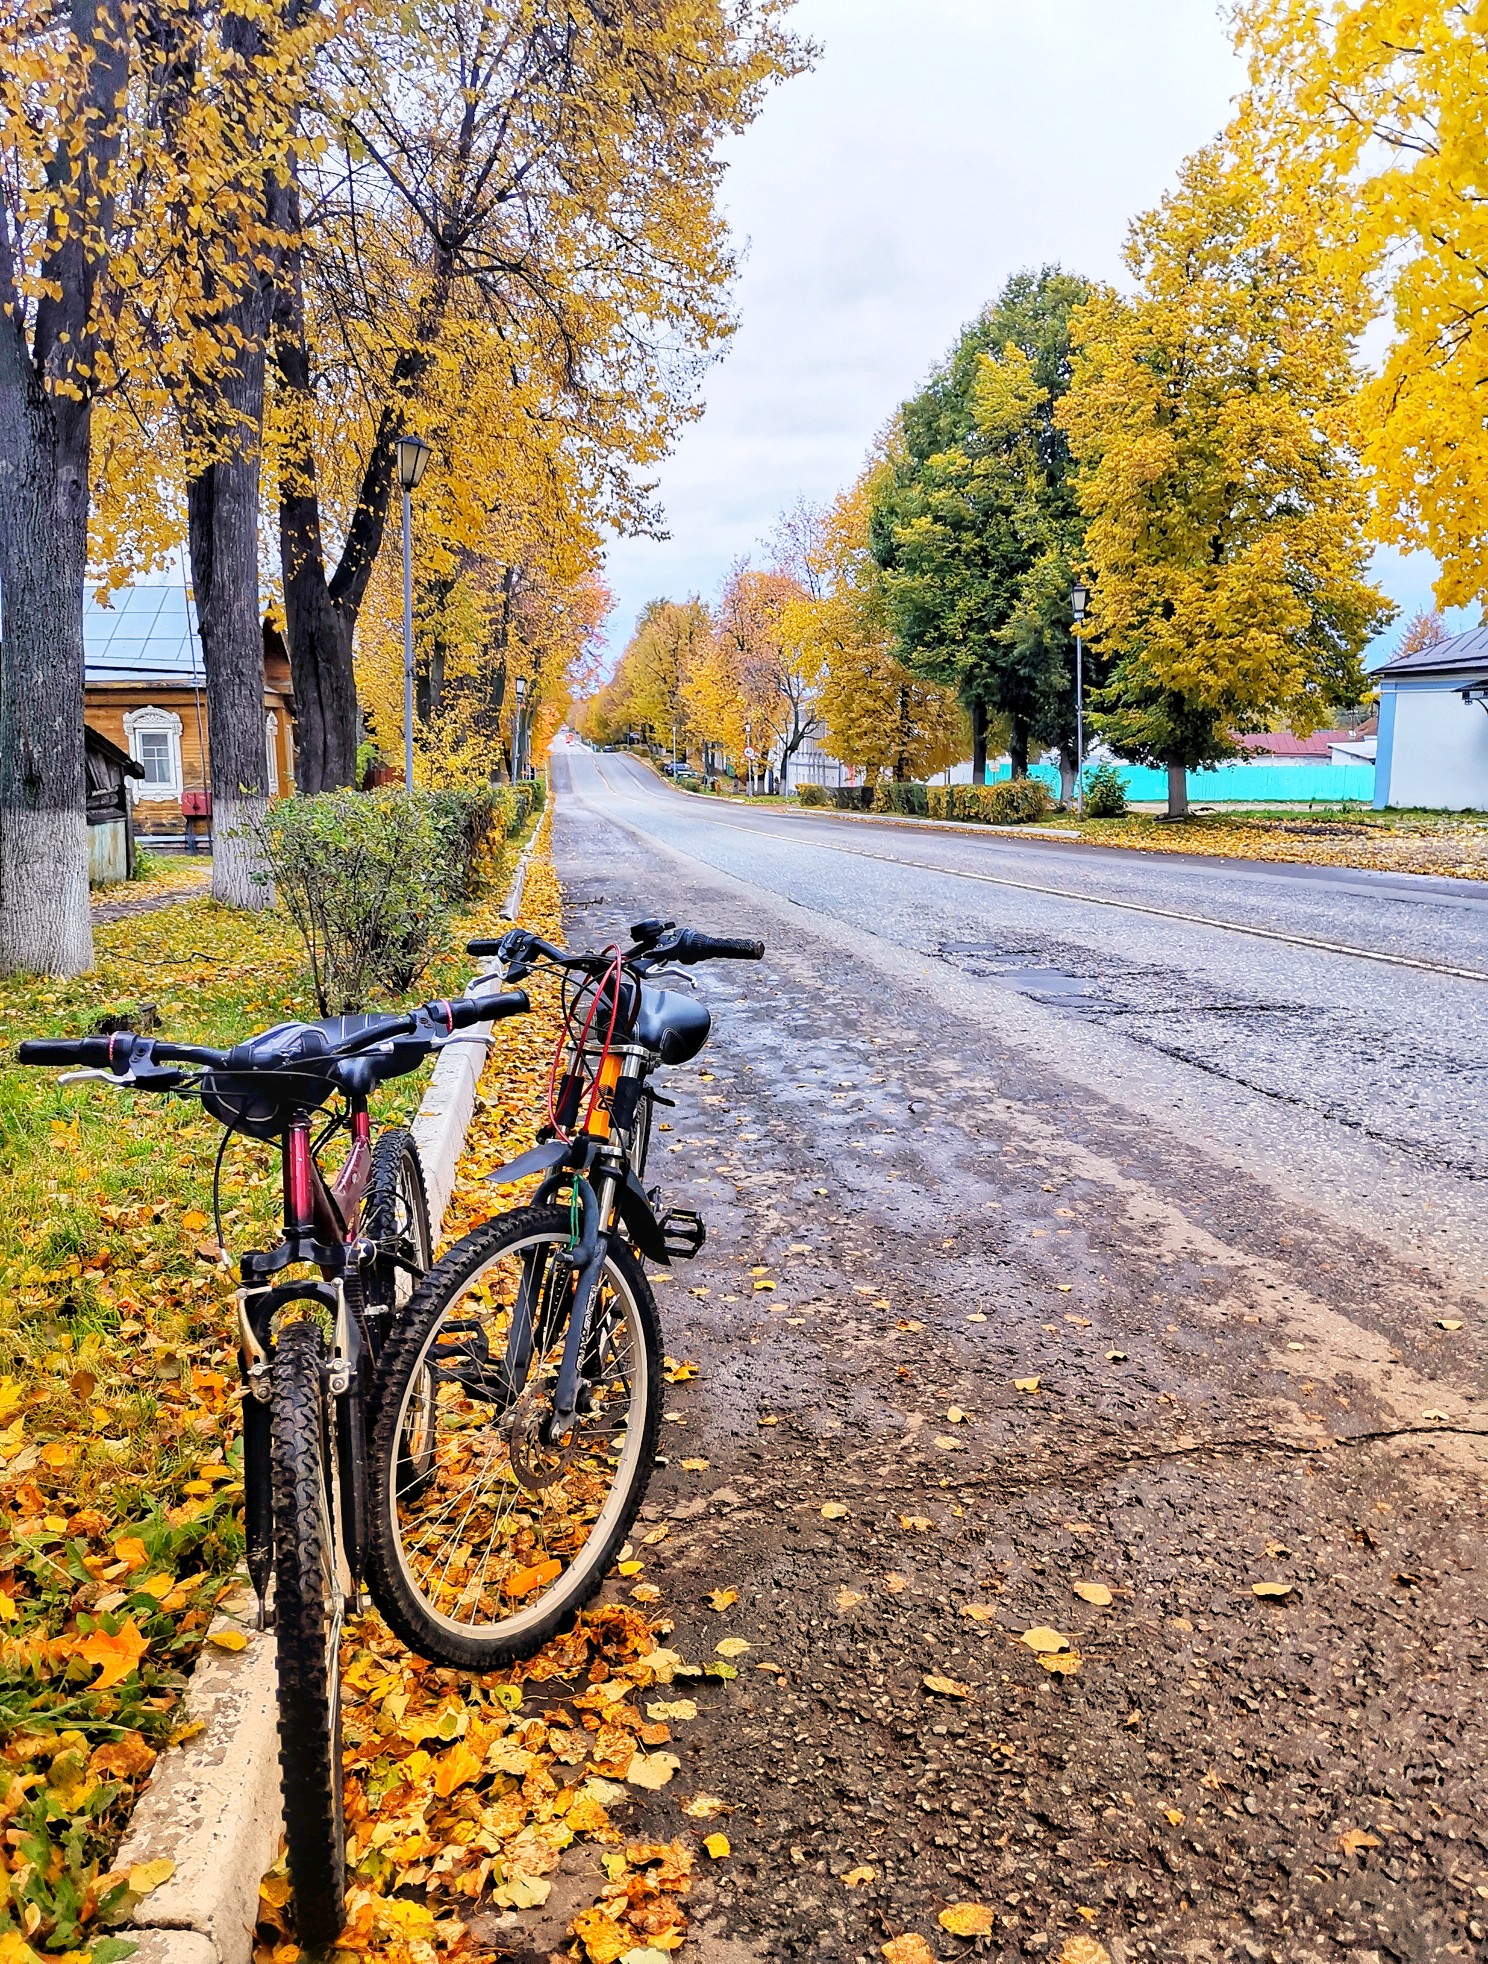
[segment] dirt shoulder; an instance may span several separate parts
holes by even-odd
[[[715,1797],[732,1853],[703,1867],[694,1895],[698,1956],[714,1964],[795,1958],[869,1964],[901,1937],[921,1940],[893,1956],[1280,1964],[1469,1958],[1488,1941],[1488,1812],[1476,1738],[1488,1714],[1488,1624],[1482,1612],[1478,1443],[1425,1436],[1447,1380],[1483,1374],[1482,1309],[1434,1295],[1382,1246],[1360,1246],[1245,1178],[961,1027],[808,933],[763,971],[707,977],[717,1035],[697,1067],[670,1075],[677,1104],[648,1176],[709,1220],[703,1256],[660,1287],[669,1349],[699,1369],[671,1391],[667,1458],[647,1503],[640,1588],[659,1588],[678,1650],[701,1657],[732,1638],[739,1679],[697,1692],[698,1718],[676,1725],[679,1775],[643,1809],[642,1838],[669,1840],[698,1794]],[[747,901],[591,820],[559,821],[571,939],[598,942],[666,890],[668,913],[755,933]],[[970,1903],[991,1913],[991,1935],[955,1938],[941,1918]]]

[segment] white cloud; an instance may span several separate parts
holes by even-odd
[[[732,561],[766,538],[778,513],[802,497],[822,501],[852,479],[877,432],[984,303],[1020,268],[1056,262],[1096,278],[1122,278],[1121,250],[1130,218],[1162,197],[1183,157],[1220,131],[1242,78],[1217,5],[1201,0],[844,0],[800,0],[795,23],[824,48],[817,70],[780,88],[755,127],[733,145],[725,201],[746,256],[736,298],[742,326],[707,382],[707,408],[659,475],[669,539],[615,542],[608,559],[616,650],[645,602],[658,594],[712,596]],[[1430,561],[1381,554],[1378,574],[1407,611],[1429,603]]]

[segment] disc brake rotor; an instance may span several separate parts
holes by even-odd
[[[544,1435],[553,1410],[551,1399],[539,1386],[529,1385],[518,1398],[505,1428],[512,1468],[519,1483],[529,1491],[541,1492],[557,1482],[567,1470],[579,1444],[580,1420],[576,1414],[564,1444],[554,1447]]]

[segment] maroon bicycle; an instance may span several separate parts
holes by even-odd
[[[301,1944],[314,1949],[332,1944],[344,1922],[344,1821],[341,1778],[339,1639],[344,1614],[359,1604],[368,1552],[370,1476],[367,1453],[380,1356],[433,1252],[422,1167],[411,1133],[401,1127],[373,1134],[368,1102],[380,1085],[416,1069],[450,1042],[475,1040],[458,1033],[527,1010],[526,994],[514,990],[426,1004],[409,1014],[352,1016],[277,1026],[225,1051],[131,1034],[22,1042],[17,1055],[22,1064],[79,1066],[61,1079],[196,1099],[225,1129],[213,1176],[212,1209],[221,1246],[221,1167],[233,1135],[278,1143],[283,1168],[283,1237],[273,1249],[244,1252],[238,1264],[240,1360],[243,1378],[246,1563],[259,1600],[259,1626],[276,1629],[281,1768],[287,1851]],[[401,1465],[416,1470],[429,1453],[433,1386],[407,1400],[398,1446]],[[328,1174],[323,1158],[341,1138],[346,1146],[339,1168]]]

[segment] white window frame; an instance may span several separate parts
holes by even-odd
[[[158,802],[179,801],[183,791],[183,775],[181,741],[182,719],[174,712],[152,705],[125,712],[123,720],[129,753],[136,763],[143,763],[140,735],[146,731],[165,734],[171,778],[167,784],[150,784],[140,779],[130,779],[131,794],[136,802]]]
[[[269,797],[280,796],[280,779],[278,755],[278,719],[276,711],[268,711],[265,718],[265,734],[267,761],[267,784]]]

